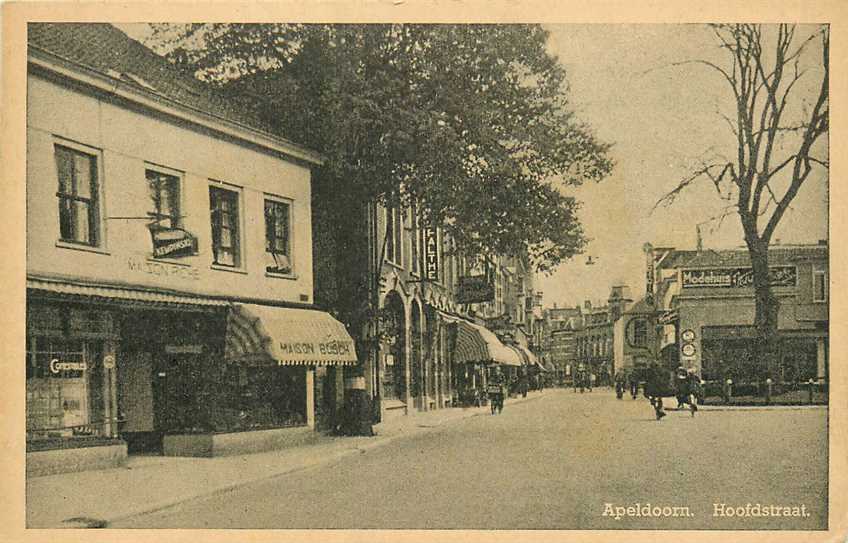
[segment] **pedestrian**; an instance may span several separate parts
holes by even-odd
[[[624,393],[625,385],[625,379],[624,372],[618,370],[615,374],[615,383],[616,399],[622,399]]]
[[[655,412],[656,420],[660,420],[667,415],[663,407],[663,396],[668,393],[668,378],[667,371],[662,368],[659,364],[655,363],[648,368],[645,385],[645,394],[650,400]]]
[[[506,393],[506,380],[503,375],[499,366],[496,366],[488,386],[489,397],[492,415],[502,413],[504,401],[504,396]]]
[[[639,380],[638,375],[635,369],[628,372],[626,376],[628,389],[629,389],[631,397],[635,400],[638,395]]]

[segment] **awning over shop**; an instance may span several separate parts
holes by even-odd
[[[525,365],[529,366],[533,366],[542,371],[547,371],[544,365],[540,363],[535,355],[528,349],[520,344],[517,344],[512,346],[519,354],[523,361]]]
[[[522,366],[521,358],[518,352],[502,344],[494,333],[482,326],[459,319],[452,319],[457,329],[456,348],[454,354],[454,362],[459,364],[468,363],[494,363],[512,366]]]
[[[281,365],[340,365],[355,364],[357,360],[354,344],[344,325],[327,313],[314,310],[274,307],[249,304],[232,304],[227,319],[225,358],[229,360],[265,363],[269,362]]]
[[[71,297],[82,296],[103,301],[112,301],[130,304],[143,305],[172,305],[220,308],[226,307],[230,302],[223,300],[211,299],[184,293],[179,293],[155,288],[133,287],[93,284],[71,280],[34,277],[27,277],[26,284],[27,289],[58,297]]]

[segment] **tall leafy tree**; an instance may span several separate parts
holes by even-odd
[[[232,94],[248,99],[264,119],[292,139],[323,152],[328,163],[316,174],[334,179],[361,199],[378,198],[406,204],[413,200],[466,251],[473,253],[529,254],[537,269],[548,270],[581,250],[586,240],[576,214],[578,203],[561,189],[588,180],[601,180],[612,168],[607,144],[598,141],[588,127],[575,119],[569,107],[564,69],[546,49],[547,32],[536,25],[304,25],[197,24],[191,25],[157,25],[149,43],[201,78],[224,85]]]
[[[380,313],[376,308],[377,278],[367,270],[379,269],[380,253],[372,262],[367,241],[375,239],[372,202],[379,201],[391,206],[415,204],[426,222],[440,226],[462,252],[469,255],[512,255],[529,258],[538,270],[547,271],[581,251],[587,240],[576,215],[578,203],[566,192],[569,186],[602,179],[612,170],[608,144],[596,140],[588,126],[576,120],[569,106],[565,70],[546,49],[547,32],[537,25],[385,25],[194,24],[190,25],[156,25],[149,44],[196,77],[219,85],[234,98],[242,101],[271,128],[325,155],[326,163],[313,171],[314,270],[317,303],[332,309],[350,327],[360,349],[374,353],[379,347]]]

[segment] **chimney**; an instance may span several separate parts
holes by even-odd
[[[557,309],[557,304],[555,301],[553,304],[553,309]]]
[[[584,303],[584,308],[587,309],[591,309],[592,305],[590,300],[585,300]]]

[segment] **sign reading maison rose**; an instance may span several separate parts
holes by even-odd
[[[751,268],[725,268],[681,270],[682,288],[698,288],[702,287],[725,288],[736,288],[753,287],[753,272]],[[797,269],[793,266],[776,266],[770,268],[770,285],[776,287],[795,287],[797,280]]]

